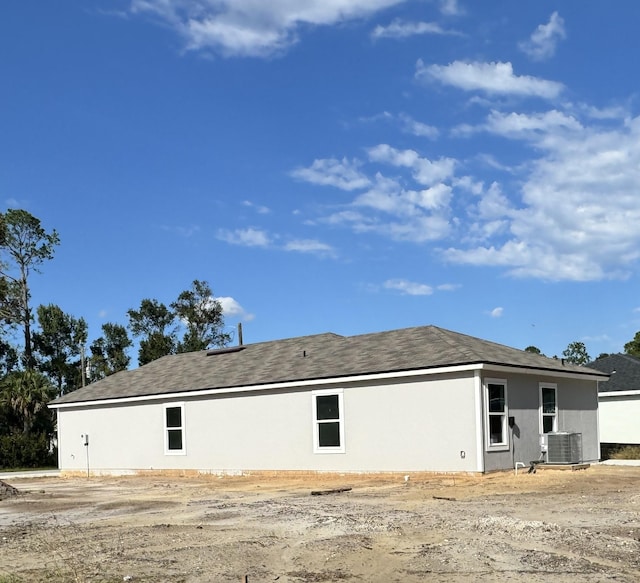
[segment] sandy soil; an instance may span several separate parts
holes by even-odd
[[[13,479],[10,483],[22,492],[0,501],[0,582],[94,582],[321,582],[325,581],[392,582],[491,582],[526,581],[530,583],[599,582],[635,583],[640,581],[640,467],[593,466],[581,471],[544,470],[533,474],[509,472],[479,477],[434,476],[423,478],[348,476],[293,478],[211,477],[185,478],[166,477]],[[311,491],[351,487],[349,491],[324,495],[311,495]]]

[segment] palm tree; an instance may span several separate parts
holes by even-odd
[[[22,422],[22,429],[24,434],[29,433],[33,427],[38,414],[54,396],[55,390],[46,376],[35,370],[14,371],[7,375],[0,386],[0,403],[13,413],[17,419]]]

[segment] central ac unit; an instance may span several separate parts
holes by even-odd
[[[547,463],[552,464],[572,464],[582,462],[582,434],[573,432],[557,432],[547,434],[548,445],[547,456]]]

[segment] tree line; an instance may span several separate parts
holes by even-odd
[[[562,353],[562,358],[569,363],[580,365],[586,365],[594,360],[588,353],[585,343],[580,341],[569,342],[567,347]],[[640,331],[635,334],[634,339],[624,344],[624,353],[640,359]],[[527,346],[524,350],[532,353],[544,355],[537,346]],[[594,359],[596,360],[610,356],[610,353],[601,353]],[[557,359],[557,356],[552,357]]]
[[[53,399],[128,368],[131,360],[127,350],[133,346],[133,339],[138,339],[138,362],[140,366],[166,355],[227,345],[232,339],[225,331],[222,305],[215,299],[208,281],[194,280],[189,289],[183,291],[168,306],[155,299],[143,299],[138,308],[127,310],[127,326],[109,321],[101,326],[102,334],[88,345],[88,325],[84,319],[65,312],[56,304],[31,305],[31,278],[34,273],[40,273],[44,264],[52,259],[61,239],[56,230],[46,231],[37,217],[22,209],[10,209],[0,215],[0,467],[31,467],[56,464],[55,449],[52,445],[55,429],[54,415],[45,405]]]

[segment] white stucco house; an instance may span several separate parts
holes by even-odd
[[[163,357],[138,369],[120,372],[55,400],[49,405],[57,411],[60,470],[69,473],[121,474],[154,471],[194,471],[206,473],[292,472],[485,472],[509,468],[542,458],[541,433],[566,433],[580,437],[580,462],[599,459],[598,424],[598,384],[609,377],[603,373],[436,327],[426,326],[347,337],[329,333]]]
[[[599,383],[599,410],[600,440],[604,452],[626,445],[640,445],[640,359],[627,354],[614,354],[598,359],[587,366],[591,368],[609,374],[609,380]]]

